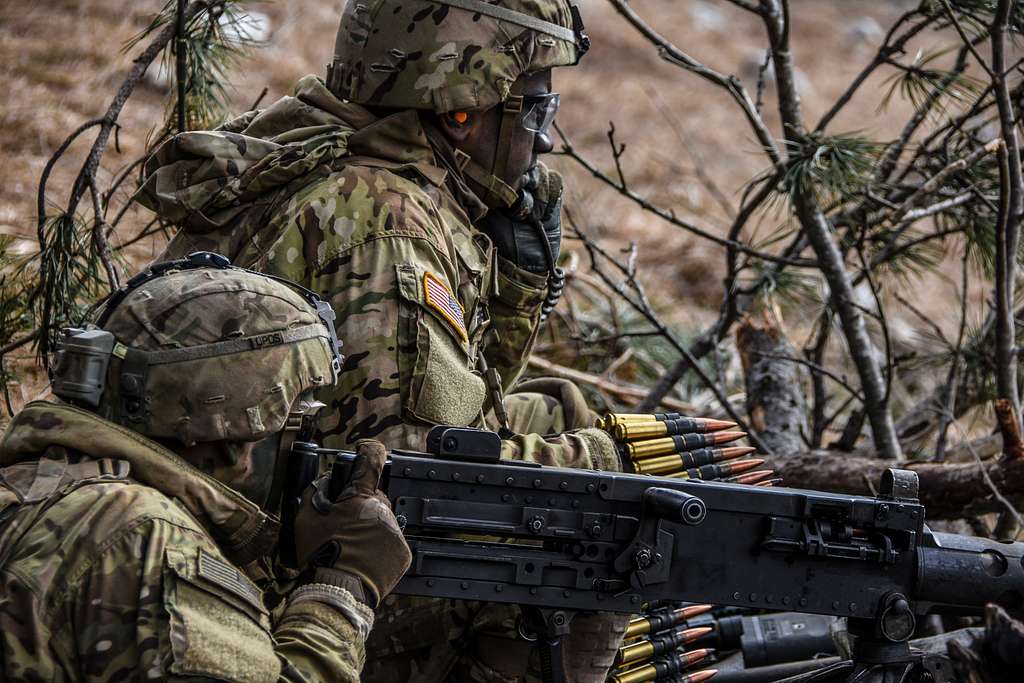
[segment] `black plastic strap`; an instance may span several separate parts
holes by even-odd
[[[135,349],[127,348],[120,371],[119,394],[120,399],[119,408],[123,422],[138,422],[146,418],[147,410],[145,392],[149,367],[148,356],[146,352]]]

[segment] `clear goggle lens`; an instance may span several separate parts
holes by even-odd
[[[557,92],[542,96],[528,96],[524,98],[524,107],[521,122],[522,127],[527,131],[537,134],[546,134],[556,116],[560,102],[560,96]]]

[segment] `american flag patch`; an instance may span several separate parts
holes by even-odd
[[[464,312],[461,305],[444,282],[428,271],[424,276],[423,283],[426,302],[429,307],[437,311],[457,332],[464,341],[468,342],[468,335],[464,320]]]

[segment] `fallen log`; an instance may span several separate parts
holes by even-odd
[[[1024,507],[1024,460],[1007,460],[1000,457],[983,461],[980,467],[977,461],[958,463],[907,462],[899,466],[917,472],[920,479],[920,497],[930,519],[961,519],[991,512],[1003,512],[1006,508],[997,498],[982,471],[983,466],[998,492],[1017,509]],[[882,472],[894,464],[883,460],[826,451],[815,451],[794,457],[769,459],[770,465],[784,480],[783,486],[871,496],[879,483]]]

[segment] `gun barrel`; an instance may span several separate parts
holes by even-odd
[[[918,555],[918,580],[913,597],[919,611],[928,612],[975,614],[988,603],[995,603],[1012,612],[1024,610],[1024,543],[1001,543],[987,539],[932,532],[926,529],[924,543]]]

